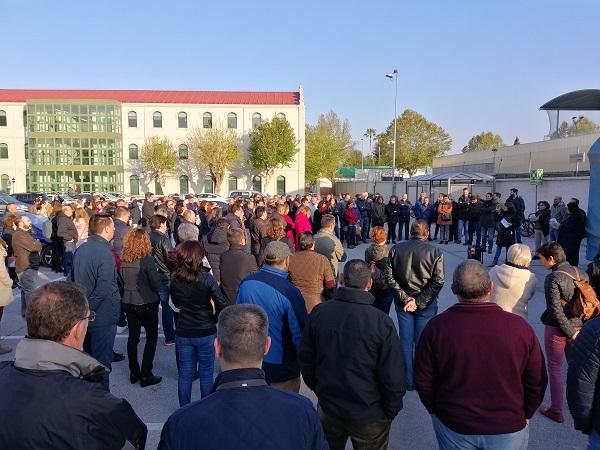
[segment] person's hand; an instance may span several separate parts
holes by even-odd
[[[405,312],[412,312],[416,311],[417,308],[415,299],[411,297],[409,297],[403,308]]]
[[[575,340],[578,335],[580,332],[578,329],[573,335],[571,338],[571,340]]]

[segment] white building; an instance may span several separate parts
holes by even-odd
[[[219,127],[236,129],[242,151],[240,161],[233,165],[220,187],[222,195],[237,189],[250,189],[270,193],[304,193],[305,113],[303,94],[302,88],[296,92],[225,92],[179,91],[59,90],[0,90],[0,185],[5,192],[8,181],[16,180],[9,192],[33,191],[37,192],[64,191],[70,188],[83,192],[120,192],[138,194],[147,191],[161,191],[152,174],[146,173],[140,168],[139,160],[145,140],[150,136],[168,137],[178,151],[180,159],[177,170],[167,179],[164,193],[217,192],[205,168],[191,165],[186,146],[186,134],[194,127]],[[291,166],[278,168],[268,182],[263,174],[253,171],[246,163],[249,132],[262,121],[271,119],[276,116],[285,118],[294,130],[298,141],[298,152]]]

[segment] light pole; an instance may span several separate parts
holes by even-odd
[[[365,139],[361,138],[361,169],[364,170],[364,140]]]
[[[392,195],[396,195],[396,179],[395,175],[396,165],[396,156],[397,134],[397,100],[398,82],[397,77],[398,71],[394,68],[393,72],[386,74],[386,77],[395,81],[394,109],[394,133],[393,150],[392,173]]]

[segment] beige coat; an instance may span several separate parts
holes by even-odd
[[[490,278],[494,284],[491,301],[497,304],[505,311],[516,314],[527,320],[528,316],[527,310],[529,301],[535,293],[536,285],[536,278],[534,274],[528,270],[514,267],[504,264],[492,268],[489,272]]]
[[[13,283],[9,275],[5,264],[0,262],[0,307],[6,306],[10,304],[13,300],[12,285]],[[0,246],[0,258],[3,262],[7,255],[7,253],[4,247]]]

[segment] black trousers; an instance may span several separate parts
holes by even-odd
[[[386,450],[388,447],[391,424],[391,420],[385,419],[366,424],[352,424],[345,420],[339,419],[328,415],[319,407],[319,414],[325,435],[331,450],[344,450],[346,447],[346,442],[350,437],[354,450]]]
[[[398,240],[402,240],[402,231],[404,228],[404,240],[409,240],[410,238],[409,227],[410,229],[410,217],[406,218],[405,218],[400,217],[399,221]]]
[[[129,329],[129,335],[127,345],[127,349],[130,372],[138,376],[145,377],[149,376],[152,372],[154,355],[155,355],[158,337],[158,312],[159,302],[155,302],[150,304],[138,305],[124,304],[122,305],[126,315]],[[140,335],[142,326],[146,332],[146,342],[143,353],[141,369],[138,360],[138,344],[140,340]]]

